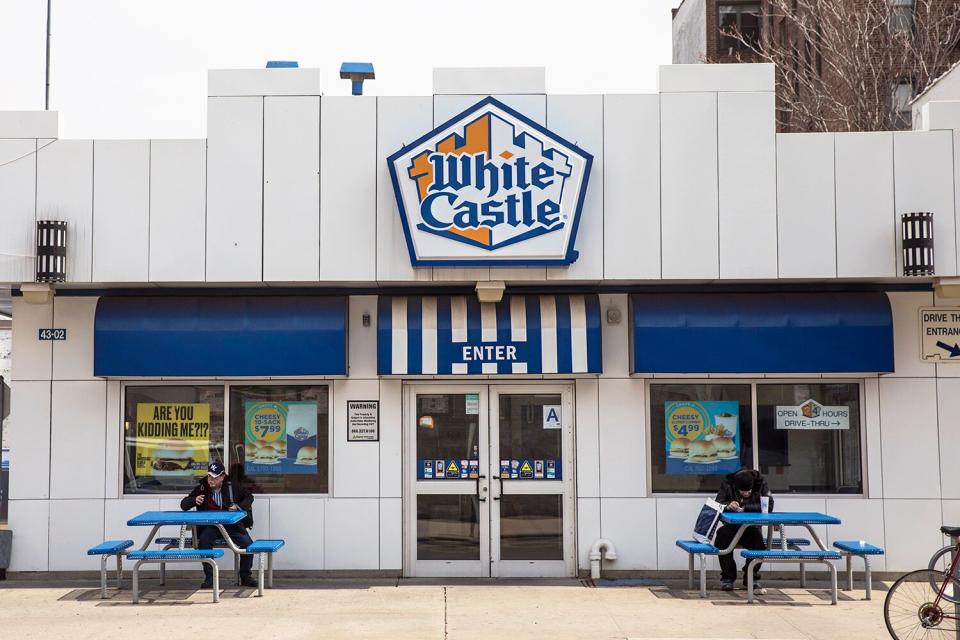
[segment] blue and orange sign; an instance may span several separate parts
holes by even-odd
[[[568,264],[576,260],[575,239],[593,156],[495,99],[489,97],[387,158],[412,263],[416,266],[488,264]]]

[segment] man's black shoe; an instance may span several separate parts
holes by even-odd
[[[257,588],[259,583],[251,576],[247,576],[245,577],[241,577],[240,581],[242,586],[246,587],[250,587]]]
[[[214,586],[212,580],[204,580],[200,586],[199,588],[202,589],[210,589]]]

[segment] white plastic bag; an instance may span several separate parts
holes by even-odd
[[[693,538],[699,542],[706,544],[713,545],[719,528],[722,523],[720,518],[725,506],[708,497],[700,511],[695,524],[693,534]]]

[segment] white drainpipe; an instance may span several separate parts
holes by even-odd
[[[612,542],[604,537],[594,542],[589,552],[589,558],[591,566],[591,580],[597,580],[601,578],[601,562],[603,555],[608,560],[616,560],[617,556],[615,548]]]

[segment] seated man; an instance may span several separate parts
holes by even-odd
[[[221,463],[215,462],[209,465],[207,474],[181,502],[181,508],[185,511],[195,507],[199,511],[242,510],[246,512],[246,516],[238,525],[226,525],[225,528],[233,542],[243,550],[253,542],[247,531],[253,524],[252,509],[253,495],[241,485],[232,481]],[[200,526],[197,533],[199,549],[212,549],[216,540],[222,535],[216,526]],[[242,586],[257,587],[257,581],[252,578],[251,572],[253,557],[245,554],[240,556],[239,576]],[[203,567],[205,577],[200,589],[212,588],[212,568],[204,562]]]
[[[725,511],[736,512],[761,512],[761,497],[769,498],[768,512],[773,510],[773,500],[766,482],[758,471],[744,467],[735,473],[727,475],[716,496],[716,501],[727,506]],[[736,561],[732,552],[718,556],[721,569],[721,590],[732,592],[737,573]],[[762,550],[767,547],[759,526],[747,526],[738,543],[738,547],[753,550]],[[724,524],[717,532],[715,546],[722,550],[728,547],[742,526]],[[760,585],[759,578],[760,562],[754,565],[754,588],[756,593],[762,594],[766,591]],[[747,583],[747,561],[743,570],[743,585]]]

